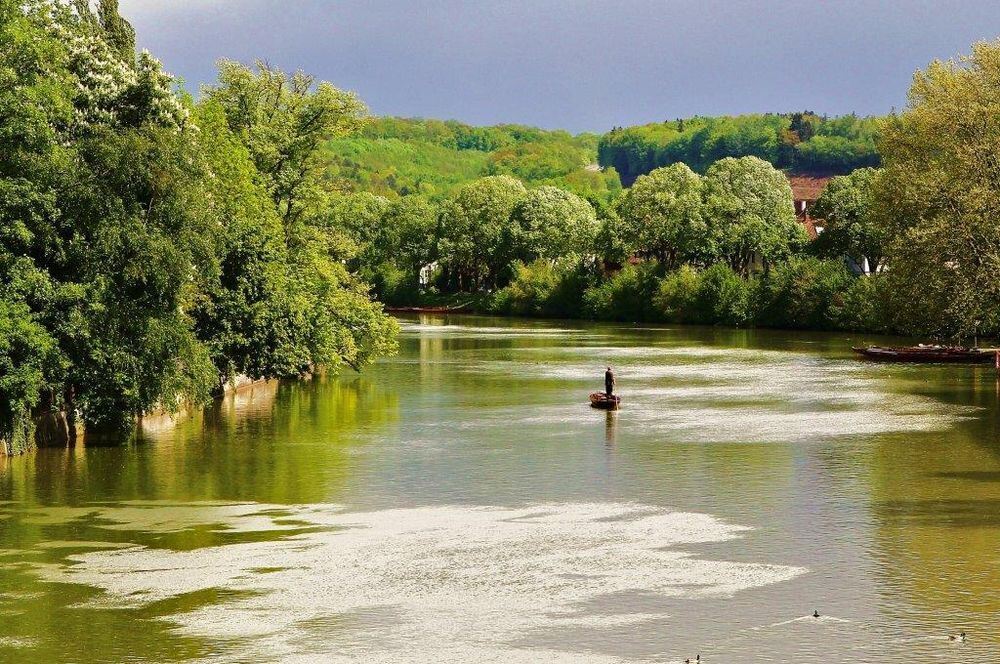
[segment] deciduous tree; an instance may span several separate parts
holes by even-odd
[[[654,171],[638,178],[633,186],[624,194],[619,208],[625,244],[638,253],[655,257],[671,268],[682,262],[702,257],[707,257],[714,253],[711,246],[712,241],[703,214],[702,178],[684,164],[678,163]]]
[[[512,223],[508,226],[512,256],[526,264],[538,258],[554,260],[573,254],[582,255],[592,252],[598,225],[595,210],[588,202],[572,193],[550,186],[529,190],[515,206],[512,212]]]
[[[878,181],[876,200],[886,218],[892,221],[892,240],[886,260],[890,294],[898,328],[942,336],[972,336],[983,330],[1000,330],[1000,192],[1000,42],[974,44],[971,54],[955,61],[936,61],[914,76],[907,109],[885,121],[881,129],[880,150],[883,156],[884,174]]]
[[[733,269],[744,276],[748,274],[756,257],[768,265],[785,258],[807,241],[805,232],[795,219],[791,188],[784,174],[757,157],[724,158],[709,168],[705,177],[705,202],[710,231],[720,254]]]
[[[475,289],[495,286],[510,262],[510,256],[505,254],[503,242],[514,208],[527,192],[521,181],[508,176],[489,176],[475,181],[463,187],[443,213],[438,244],[440,257],[454,277],[460,289]]]
[[[847,175],[833,178],[823,191],[811,210],[811,215],[825,221],[824,231],[817,240],[821,253],[834,258],[847,255],[859,266],[866,260],[870,271],[877,272],[882,263],[887,241],[890,236],[888,223],[879,216],[872,196],[875,180],[878,176],[878,170],[864,167]]]

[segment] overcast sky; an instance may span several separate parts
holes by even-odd
[[[996,39],[1000,33],[1000,0],[508,0],[121,0],[122,11],[135,25],[140,46],[148,48],[192,90],[214,78],[214,64],[220,57],[249,62],[259,58],[288,70],[302,69],[359,94],[376,114],[453,118],[476,124],[514,122],[583,131],[689,116],[808,109],[830,114],[880,114],[904,105],[911,74],[935,58],[950,58],[967,51],[972,41]]]

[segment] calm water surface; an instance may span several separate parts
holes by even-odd
[[[339,662],[680,662],[699,653],[704,662],[1000,662],[1000,444],[997,378],[992,368],[880,366],[854,361],[848,347],[865,339],[815,334],[547,323],[466,317],[405,318],[401,354],[359,376],[259,387],[127,446],[45,450],[0,465],[0,661],[119,662]],[[616,368],[625,408],[611,415],[586,406],[608,363]],[[965,630],[969,642],[954,644],[947,635]]]

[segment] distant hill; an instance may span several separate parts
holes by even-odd
[[[829,175],[847,173],[859,167],[877,166],[880,162],[875,143],[878,118],[851,115],[829,118],[806,111],[799,113],[704,117],[700,116],[651,124],[614,129],[600,137],[598,148],[600,166],[617,170],[624,185],[629,185],[639,176],[659,167],[678,162],[686,162],[694,171],[703,172],[714,162],[724,157],[757,156],[770,162],[777,167],[795,172]]]
[[[592,198],[608,200],[621,189],[619,177],[613,169],[601,169],[596,166],[599,136],[595,134],[572,135],[564,131],[550,131],[519,125],[476,127],[454,121],[411,118],[380,117],[372,120],[359,135],[328,141],[323,149],[327,176],[333,186],[347,191],[367,191],[391,197],[417,193],[436,199],[445,198],[466,182],[485,175],[511,174],[531,185],[552,184]]]
[[[438,200],[451,196],[462,184],[485,175],[508,174],[518,177],[530,186],[555,185],[595,200],[608,201],[640,175],[670,163],[684,162],[699,173],[722,157],[755,155],[792,172],[825,175],[845,174],[859,167],[879,165],[875,142],[877,118],[853,116],[822,117],[808,111],[800,113],[699,117],[615,129],[601,136],[589,133],[574,135],[564,131],[509,124],[479,127],[458,122],[416,118],[377,117],[355,136],[327,141],[321,150],[331,188],[347,191],[367,191],[391,197],[419,194]]]

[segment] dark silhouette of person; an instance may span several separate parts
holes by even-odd
[[[605,391],[607,396],[611,397],[613,394],[614,387],[616,383],[614,374],[610,366],[608,366],[605,373]]]

